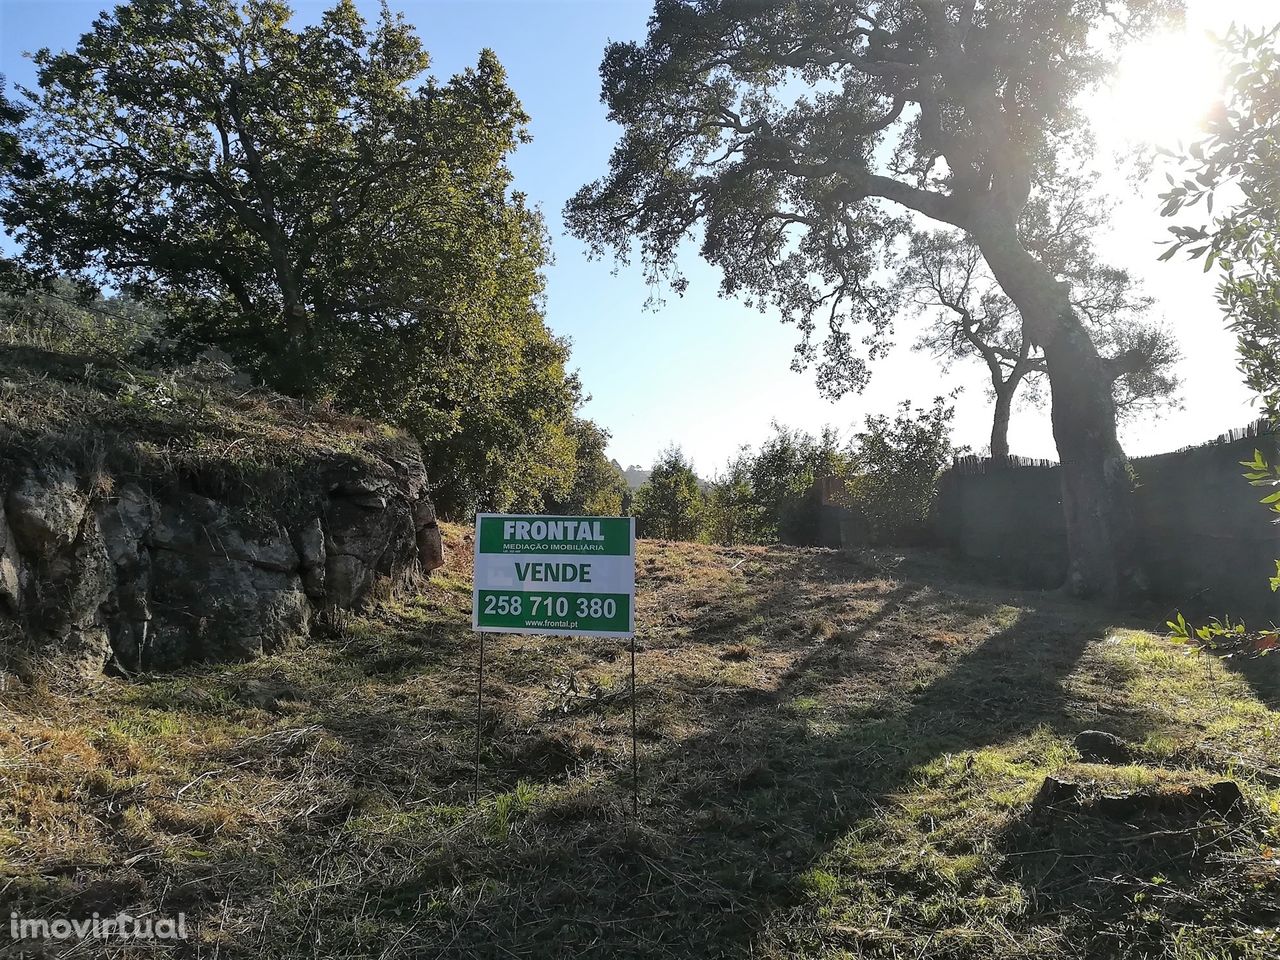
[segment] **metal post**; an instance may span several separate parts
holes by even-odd
[[[638,767],[637,744],[636,697],[636,659],[635,637],[633,633],[630,639],[631,691],[631,734],[632,764],[633,808],[633,818],[638,818]]]
[[[475,750],[475,799],[478,800],[480,795],[480,778],[483,698],[484,676],[484,632],[479,632],[479,670],[478,677],[476,723]]]

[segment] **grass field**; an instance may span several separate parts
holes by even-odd
[[[1034,594],[976,586],[958,569],[931,557],[641,542],[638,564],[640,817],[631,818],[627,647],[615,640],[490,636],[479,795],[474,796],[476,640],[469,630],[470,582],[468,532],[449,527],[451,563],[424,587],[386,598],[366,614],[331,623],[305,647],[257,661],[69,691],[10,680],[0,698],[0,904],[26,917],[185,913],[194,938],[185,943],[53,946],[47,955],[254,957],[1174,957],[1280,957],[1280,715],[1264,674],[1238,675],[1217,659],[1140,631],[1102,611]],[[1071,741],[1083,729],[1110,730],[1136,745],[1131,765],[1083,764]],[[1196,806],[1197,788],[1226,778],[1240,783],[1247,806],[1227,812]],[[1081,785],[1077,800],[1052,807],[1034,801],[1046,775]]]

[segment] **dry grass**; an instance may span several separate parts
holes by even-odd
[[[641,543],[638,608],[641,817],[631,820],[626,647],[606,639],[489,637],[480,797],[473,796],[476,640],[469,631],[470,547],[465,529],[448,528],[451,562],[420,592],[388,597],[366,615],[345,617],[307,647],[241,666],[208,668],[73,691],[9,686],[0,701],[0,899],[26,917],[185,911],[197,938],[178,953],[222,957],[1177,957],[1280,957],[1277,872],[1280,721],[1249,684],[1215,660],[1116,625],[1099,611],[1030,594],[977,588],[931,557]],[[1051,817],[1030,803],[1048,773],[1111,791],[1156,784],[1172,790],[1234,775],[1250,797],[1246,818],[1129,824],[1096,818],[1087,808]],[[1102,727],[1141,744],[1141,762],[1124,768],[1082,764],[1069,743],[1078,730]],[[171,948],[113,945],[121,957]]]
[[[249,389],[203,377],[198,365],[168,374],[24,346],[0,346],[0,475],[38,463],[62,461],[83,476],[99,476],[108,484],[134,480],[150,486],[171,481],[232,505],[279,510],[312,493],[308,487],[317,464],[348,457],[368,464],[387,458],[414,459],[414,443],[403,433],[316,405],[305,405],[261,388]]]

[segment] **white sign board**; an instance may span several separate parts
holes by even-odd
[[[635,564],[634,518],[614,517],[576,517],[482,514],[476,517],[473,605],[473,629],[482,632],[627,637],[634,634]]]

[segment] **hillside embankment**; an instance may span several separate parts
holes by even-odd
[[[95,676],[108,669],[126,673],[178,667],[191,662],[242,660],[281,648],[306,637],[317,614],[357,607],[381,579],[394,580],[441,563],[440,541],[421,457],[409,436],[374,424],[315,408],[239,383],[234,371],[211,359],[166,374],[25,347],[0,347],[0,624],[9,668]]]

